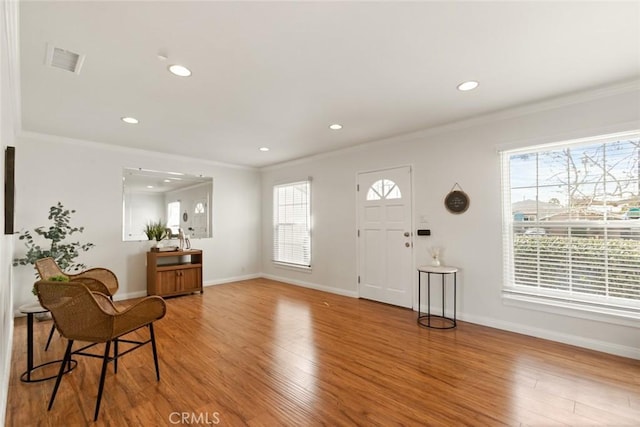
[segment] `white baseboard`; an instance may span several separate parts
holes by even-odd
[[[640,348],[631,347],[572,335],[516,323],[503,321],[481,316],[476,316],[458,312],[457,319],[463,321],[507,331],[549,340],[616,355],[640,360]],[[262,274],[261,277],[285,283],[337,294],[350,297],[358,298],[357,292],[347,291],[340,289],[303,281],[293,280],[289,278],[266,274]],[[431,312],[440,314],[441,307],[433,306]],[[426,311],[426,306],[422,306],[422,310]],[[452,314],[447,311],[447,315]]]
[[[203,284],[204,287],[214,286],[229,283],[260,278],[264,278],[289,284],[322,291],[345,296],[357,298],[358,297],[357,292],[346,291],[342,289],[324,286],[309,282],[293,280],[289,278],[266,274],[258,273],[245,275],[229,277],[225,278],[208,281]],[[137,292],[123,293],[119,293],[116,300],[124,300],[146,296],[146,291],[135,291]]]
[[[494,319],[482,316],[468,315],[462,313],[458,313],[457,319],[464,321],[503,330],[549,340],[616,355],[640,360],[640,348],[631,347],[582,337],[534,327],[526,325]]]
[[[208,281],[203,283],[203,287],[207,287],[227,283],[253,279],[263,277],[259,274],[249,274],[251,275],[236,276],[222,279],[218,279],[213,281]],[[114,300],[118,301],[148,296],[145,290],[141,291],[136,291],[123,293],[119,292],[114,296]]]
[[[471,315],[459,312],[456,319],[476,324],[535,337],[563,343],[602,352],[640,360],[640,348],[611,343],[529,326],[522,324],[495,319],[483,316]],[[264,278],[288,284],[317,290],[354,298],[358,298],[357,292],[338,288],[325,286],[315,283],[268,274],[257,273],[253,274],[226,278],[205,282],[204,287],[213,286],[228,283],[259,278]],[[115,300],[123,300],[147,296],[145,290],[125,293],[118,293]],[[25,316],[17,310],[14,317]],[[440,307],[433,307],[432,312],[439,312]]]
[[[208,281],[204,283],[203,287],[213,286],[228,283],[234,282],[254,279],[263,277],[263,275],[258,273],[254,274],[251,274],[239,276],[230,277],[221,279],[217,279],[212,281]]]
[[[261,274],[260,277],[289,284],[322,291],[340,295],[354,298],[358,298],[358,295],[356,291],[348,291],[343,289],[325,286],[310,282],[296,280],[286,277],[282,277],[269,274]]]

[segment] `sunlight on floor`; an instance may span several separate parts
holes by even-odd
[[[607,378],[572,375],[566,365],[572,362],[565,360],[555,363],[547,361],[536,360],[529,357],[521,357],[514,365],[514,377],[512,409],[515,418],[525,424],[543,425],[564,423],[575,425],[591,425],[603,423],[625,426],[635,426],[640,418],[640,409],[631,407],[632,391],[611,385]]]
[[[275,386],[285,395],[289,398],[293,398],[303,405],[312,405],[315,400],[316,383],[317,375],[316,347],[310,309],[307,304],[286,300],[281,300],[277,303],[274,321],[274,345],[273,366]],[[279,381],[282,375],[286,380]]]

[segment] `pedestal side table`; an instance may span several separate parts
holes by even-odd
[[[30,304],[26,304],[19,307],[20,312],[27,315],[27,370],[23,373],[22,373],[20,378],[22,382],[38,382],[56,378],[57,374],[45,377],[37,378],[32,377],[33,372],[39,369],[53,364],[62,363],[62,360],[55,360],[34,366],[33,357],[33,322],[35,314],[44,313],[48,313],[47,309],[43,307],[38,303],[32,303]],[[67,373],[74,369],[77,364],[76,360],[71,360],[65,371]]]
[[[418,316],[417,321],[419,325],[436,329],[451,329],[457,327],[456,318],[456,298],[457,276],[458,268],[450,266],[419,266],[418,269]],[[441,275],[442,297],[442,315],[431,314],[431,274]],[[449,318],[446,314],[445,304],[446,300],[445,295],[445,290],[446,278],[449,274],[453,276],[453,316]],[[426,314],[421,311],[421,277],[423,273],[427,275],[427,310]],[[431,321],[438,318],[437,325]]]

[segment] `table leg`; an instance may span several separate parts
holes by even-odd
[[[454,272],[454,315],[453,314],[454,328],[456,325],[456,303],[457,305],[456,298],[457,278],[457,272]]]
[[[427,326],[430,327],[431,325],[430,305],[430,281],[431,273],[427,273],[428,280],[428,284],[427,303]]]
[[[446,316],[445,307],[445,275],[443,272],[441,275],[442,299],[442,314],[443,320]]]
[[[418,270],[418,315],[418,324],[420,320],[421,310],[421,289],[420,291],[421,285],[421,272]]]
[[[34,313],[28,313],[27,316],[27,381],[31,381],[31,372],[33,369],[33,327]]]

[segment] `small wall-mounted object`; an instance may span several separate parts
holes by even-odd
[[[417,235],[420,236],[430,236],[431,234],[431,230],[429,229],[418,229],[417,231]]]
[[[468,195],[461,188],[457,182],[445,198],[444,203],[447,210],[452,213],[456,214],[460,214],[465,212],[469,208],[470,202]],[[458,190],[455,188],[458,187]]]

